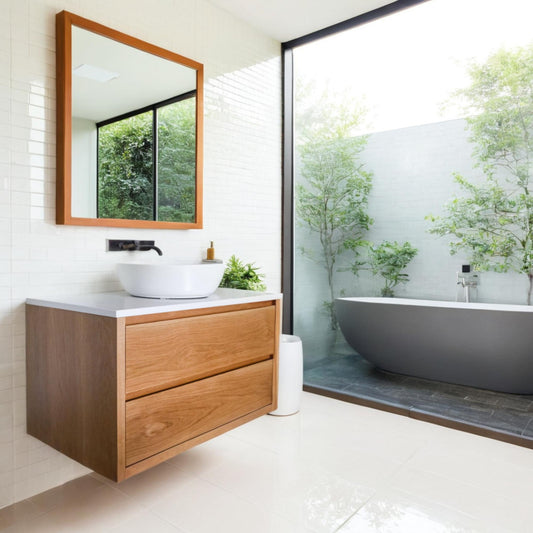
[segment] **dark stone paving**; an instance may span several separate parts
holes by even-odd
[[[389,373],[379,370],[356,353],[347,353],[346,347],[341,347],[317,365],[304,371],[304,383],[309,386],[318,387],[364,399],[368,399],[407,409],[444,417],[448,419],[523,437],[533,440],[533,395],[519,395],[503,393]]]

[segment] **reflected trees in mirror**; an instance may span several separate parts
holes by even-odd
[[[182,99],[163,106],[156,105],[150,111],[105,123],[98,128],[98,217],[102,218],[183,222],[195,221],[195,180],[196,140],[195,97]]]

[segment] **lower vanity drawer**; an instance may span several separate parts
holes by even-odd
[[[170,448],[271,404],[273,400],[273,360],[267,360],[262,362],[133,400],[126,402],[126,465],[130,465]]]

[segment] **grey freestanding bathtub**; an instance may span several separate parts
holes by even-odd
[[[468,303],[390,298],[354,298],[338,298],[335,303],[337,315],[341,329],[347,341],[359,354],[379,368],[388,371],[412,376],[510,393],[533,394],[533,307],[517,305]]]

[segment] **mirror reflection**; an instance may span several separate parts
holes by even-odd
[[[203,66],[197,62],[73,14],[63,11],[57,15],[58,101],[58,131],[57,223],[64,224],[134,227],[202,228],[202,94]]]
[[[153,55],[74,26],[72,30],[72,140],[73,216],[121,219],[193,222],[195,217],[195,147],[196,71],[192,69]]]

